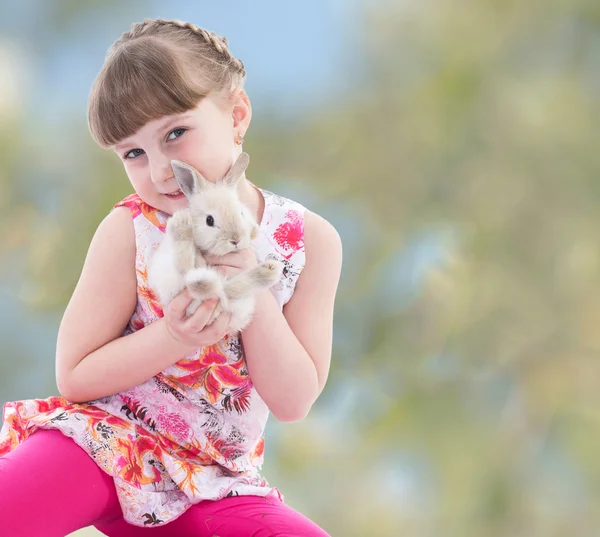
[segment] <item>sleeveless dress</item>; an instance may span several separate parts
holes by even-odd
[[[248,373],[241,339],[237,336],[225,338],[214,345],[197,350],[142,384],[120,393],[84,403],[73,403],[61,397],[7,402],[3,408],[3,425],[0,431],[0,456],[14,449],[37,429],[57,429],[74,440],[105,472],[113,477],[125,521],[137,526],[158,526],[174,520],[194,504],[204,500],[217,500],[232,495],[283,496],[261,476],[264,446],[264,431],[269,411],[253,385]],[[281,308],[289,301],[305,262],[304,247],[304,206],[259,187],[265,201],[264,211],[257,238],[252,242],[258,262],[271,258],[285,263],[283,277],[270,289]],[[127,206],[131,211],[135,231],[136,249],[137,305],[123,336],[141,329],[163,316],[161,305],[147,283],[147,259],[164,237],[168,215],[148,205],[135,193],[118,202],[114,207]]]

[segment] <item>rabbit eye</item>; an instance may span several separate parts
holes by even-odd
[[[206,221],[207,225],[211,227],[214,226],[214,220],[213,216],[209,215],[208,215],[206,219]]]

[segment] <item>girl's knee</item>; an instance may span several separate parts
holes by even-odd
[[[0,513],[11,513],[11,518],[3,518],[2,530],[11,536],[24,535],[65,535],[93,523],[97,520],[118,517],[121,513],[113,478],[100,469],[87,453],[70,438],[55,430],[38,430],[0,460]]]

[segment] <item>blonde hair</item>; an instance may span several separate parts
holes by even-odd
[[[221,97],[238,88],[243,88],[246,74],[243,63],[232,55],[228,48],[227,39],[192,24],[174,20],[146,20],[135,24],[114,43],[108,52],[104,63],[91,89],[88,106],[88,124],[93,138],[101,147],[109,148],[133,134],[147,122],[168,115],[182,113],[195,108],[202,99],[210,95]]]

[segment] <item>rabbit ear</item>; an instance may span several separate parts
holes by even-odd
[[[249,162],[249,155],[243,151],[238,157],[222,181],[225,184],[229,186],[236,187],[244,172],[248,166]]]
[[[177,182],[182,192],[188,197],[189,197],[196,193],[206,185],[206,179],[193,167],[187,164],[177,160],[172,160],[171,165]]]

